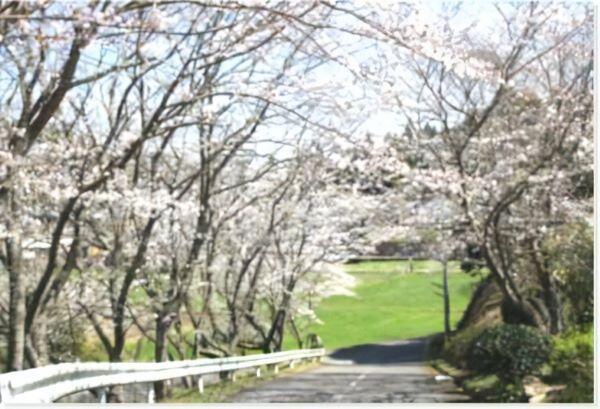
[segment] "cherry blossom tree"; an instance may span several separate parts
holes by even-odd
[[[231,356],[247,349],[280,350],[287,330],[301,341],[300,317],[315,322],[315,302],[330,294],[350,292],[352,278],[332,266],[350,255],[371,252],[374,244],[389,237],[417,237],[427,242],[433,257],[445,261],[467,245],[477,247],[508,302],[526,322],[556,332],[562,328],[557,279],[544,261],[544,241],[559,228],[591,214],[591,196],[586,188],[592,171],[592,12],[586,4],[483,5],[488,21],[475,20],[456,4],[432,7],[416,2],[276,2],[214,0],[204,1],[138,2],[8,2],[0,6],[0,280],[0,323],[7,336],[7,370],[75,358],[50,340],[63,338],[68,327],[72,344],[89,334],[102,345],[110,361],[121,361],[129,338],[153,340],[155,361],[167,360],[170,345],[184,359],[189,345],[193,356]],[[400,125],[383,136],[367,131],[365,123],[382,112],[394,117]],[[163,397],[164,385],[156,383],[157,397]]]
[[[42,313],[49,301],[50,288],[56,300],[76,266],[89,263],[82,252],[82,227],[97,228],[99,223],[91,223],[96,205],[112,206],[127,196],[133,208],[149,210],[145,220],[125,220],[140,234],[119,289],[115,309],[114,359],[118,359],[124,340],[124,312],[129,289],[139,268],[144,264],[153,230],[172,198],[156,185],[160,178],[158,164],[166,151],[191,134],[190,127],[207,136],[216,129],[223,133],[216,148],[208,136],[202,142],[210,156],[217,151],[224,158],[211,177],[202,173],[189,175],[190,179],[171,189],[170,195],[183,195],[199,177],[212,179],[247,141],[268,114],[294,116],[297,122],[307,118],[275,91],[283,75],[294,63],[303,43],[311,39],[311,28],[304,20],[319,19],[324,13],[315,4],[297,8],[283,3],[271,8],[249,3],[215,2],[207,5],[184,3],[68,4],[47,2],[34,5],[11,3],[2,7],[1,43],[5,82],[2,91],[4,113],[2,151],[3,263],[9,278],[9,369],[21,369],[25,352],[30,365],[40,364],[32,343]],[[28,247],[40,241],[47,249],[45,266],[25,279],[23,258],[34,257]],[[140,204],[149,191],[165,202],[149,209]],[[112,252],[121,252],[121,239],[112,241]],[[226,117],[229,122],[215,123],[216,117]]]
[[[509,304],[520,313],[523,321],[557,332],[561,328],[560,307],[554,278],[541,262],[540,245],[550,230],[591,213],[591,199],[576,195],[579,184],[592,169],[591,86],[592,63],[591,40],[592,27],[591,10],[584,5],[522,3],[517,5],[493,6],[498,25],[478,29],[470,19],[461,31],[451,29],[452,15],[447,14],[438,22],[449,29],[443,43],[449,46],[438,55],[430,46],[428,55],[395,45],[381,54],[386,60],[382,70],[375,75],[381,88],[382,105],[406,118],[407,131],[390,138],[399,160],[389,168],[401,180],[398,184],[407,196],[446,203],[460,219],[451,222],[454,229],[462,230],[463,241],[479,246],[489,269],[500,285]],[[386,70],[396,62],[402,65],[401,72]],[[436,222],[425,216],[424,224]]]

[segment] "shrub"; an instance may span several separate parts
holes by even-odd
[[[520,383],[520,379],[525,375],[534,374],[549,358],[552,348],[551,338],[534,328],[522,325],[505,324],[485,330],[474,342],[468,358],[468,367],[482,373],[493,373],[497,375],[507,384]]]
[[[566,384],[566,388],[563,390],[558,398],[562,402],[593,402],[594,368],[593,333],[591,329],[586,332],[572,332],[554,338],[553,342],[554,346],[550,359],[550,364],[552,371],[551,379],[553,382]]]
[[[466,328],[453,335],[444,345],[443,354],[443,358],[457,368],[464,369],[467,367],[467,358],[475,340],[482,332],[486,330],[486,326],[475,325]]]
[[[467,258],[462,260],[460,265],[460,269],[465,273],[469,273],[476,269],[477,265],[475,262],[470,259]]]
[[[564,297],[567,323],[572,325],[581,327],[592,323],[594,310],[594,270],[593,266],[594,252],[594,245],[593,228],[586,222],[579,222],[563,226],[552,236],[547,239],[544,246],[549,257],[548,261],[554,276],[557,280],[559,288]]]

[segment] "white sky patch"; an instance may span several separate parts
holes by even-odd
[[[386,111],[377,111],[364,122],[359,129],[360,132],[369,133],[376,136],[384,136],[390,133],[398,133],[403,131],[404,126],[400,119],[396,114]]]

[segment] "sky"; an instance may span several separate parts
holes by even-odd
[[[344,122],[357,121],[349,132],[364,133],[370,133],[376,135],[384,135],[388,133],[403,130],[404,124],[401,118],[389,111],[379,109],[366,103],[360,117],[343,118],[343,114],[338,118],[327,118],[328,112],[317,113],[322,118],[336,126]],[[476,29],[484,35],[492,35],[499,21],[499,15],[491,1],[478,1],[465,1],[461,10],[452,21],[452,28],[459,30],[474,21],[477,23]],[[340,102],[354,91],[349,88],[355,79],[348,71],[343,69],[338,63],[329,62],[306,75],[307,80],[316,84],[321,83],[326,84],[334,80],[341,85],[338,91]],[[435,1],[425,3],[421,10],[427,20],[436,21],[436,15],[451,3]],[[269,125],[267,132],[283,138],[290,132],[290,126]],[[354,58],[359,61],[373,56],[367,40],[362,51],[354,51]],[[101,50],[92,46],[85,50],[84,58],[92,62],[97,61]],[[166,45],[165,41],[155,41],[144,46],[150,53],[157,52]],[[265,153],[280,146],[270,146],[267,141],[263,148]],[[109,55],[105,58],[106,63],[112,63],[116,55]],[[348,37],[348,50],[352,49],[354,39]],[[342,37],[339,32],[334,35]],[[326,102],[322,100],[318,103]]]

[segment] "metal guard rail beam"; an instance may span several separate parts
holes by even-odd
[[[248,368],[313,358],[324,357],[325,349],[312,349],[287,351],[265,354],[222,358],[173,361],[157,363],[149,362],[118,363],[100,362],[78,363],[64,363],[2,374],[0,376],[0,403],[50,403],[62,397],[78,392],[119,385],[142,383],[231,371]]]

